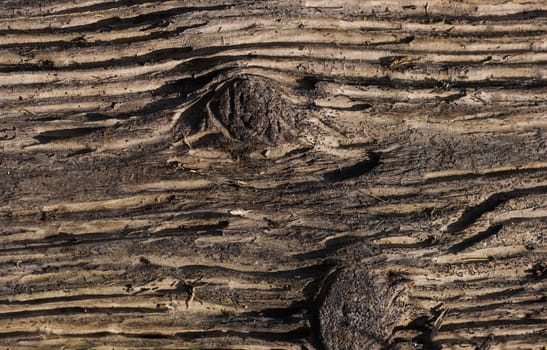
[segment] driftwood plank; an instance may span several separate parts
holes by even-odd
[[[545,232],[547,220],[546,7],[541,2],[431,0],[427,2],[391,1],[211,1],[3,0],[0,11],[0,345],[10,349],[134,349],[141,348],[296,349],[538,349],[545,346]]]

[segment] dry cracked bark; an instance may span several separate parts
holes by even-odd
[[[356,349],[366,347],[402,349],[538,349],[545,345],[545,231],[547,219],[545,28],[547,9],[543,4],[524,1],[336,1],[211,1],[3,0],[0,5],[0,345],[10,349],[111,348]]]

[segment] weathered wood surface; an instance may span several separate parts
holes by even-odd
[[[383,306],[397,309],[385,331],[391,333],[374,346],[434,349],[539,349],[545,345],[545,233],[547,218],[546,7],[543,2],[517,1],[265,1],[209,1],[3,0],[0,4],[0,346],[11,349],[234,348],[257,349],[321,349],[319,305],[326,296],[336,273],[346,279],[356,270],[384,287],[386,296],[401,286],[404,297]]]

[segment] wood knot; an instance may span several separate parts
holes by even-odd
[[[351,265],[336,273],[332,279],[328,290],[319,311],[319,323],[323,345],[327,350],[354,349],[382,349],[390,346],[390,340],[395,327],[399,325],[406,314],[407,284],[396,277],[385,272],[370,270],[366,267]]]
[[[201,101],[184,113],[180,125],[189,145],[195,147],[228,146],[232,148],[240,148],[244,147],[251,151],[262,148],[275,146],[296,140],[299,132],[299,125],[303,118],[302,113],[283,93],[277,82],[266,78],[255,76],[245,76],[231,79],[219,84],[211,91],[203,95]]]

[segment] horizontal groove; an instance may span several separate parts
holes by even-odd
[[[281,281],[285,280],[304,281],[320,277],[332,269],[332,263],[322,263],[308,266],[288,267],[279,262],[275,267],[285,269],[264,271],[264,266],[258,266],[253,269],[246,266],[240,268],[230,267],[235,265],[230,263],[205,265],[193,264],[171,266],[154,264],[142,256],[140,270],[151,272],[154,278],[159,278],[171,276],[207,276],[211,278],[230,278],[234,280],[259,281]],[[55,274],[60,274],[62,279],[66,273],[71,272],[73,277],[78,277],[78,272],[89,271],[97,281],[102,281],[106,274],[109,279],[123,286],[127,283],[128,266],[124,262],[110,265],[102,264],[82,263],[71,266],[53,266],[38,273],[27,274],[24,278],[36,280],[40,278],[47,279],[51,285],[47,285],[45,291],[56,285]],[[70,288],[82,288],[86,286],[85,282],[81,286],[79,281]],[[30,282],[24,283],[15,283],[21,286],[25,284],[35,285],[36,283]],[[34,291],[38,292],[37,288],[33,286]],[[92,279],[87,276],[87,280]]]
[[[231,53],[231,56],[237,56],[239,51],[244,51],[238,55],[249,56],[247,51],[251,50],[270,49],[274,50],[287,49],[297,49],[302,45],[312,48],[323,49],[332,49],[332,43],[324,42],[316,42],[266,41],[264,42],[254,42],[220,46],[209,46],[201,48],[189,46],[173,47],[173,43],[165,43],[166,48],[160,48],[144,54],[137,53],[133,54],[127,53],[125,57],[118,55],[116,59],[106,59],[96,61],[78,62],[73,64],[57,66],[53,61],[43,61],[39,63],[5,64],[0,64],[0,72],[11,73],[26,71],[58,72],[98,68],[106,66],[111,67],[119,67],[140,65],[156,62],[164,62],[168,60],[186,60],[196,57],[219,55],[223,53]],[[389,49],[390,45],[400,44],[406,38],[401,38],[388,41],[372,43],[367,45],[349,44],[340,43],[335,47],[339,50],[354,50],[358,52],[369,51],[376,51],[384,53],[388,49],[393,55],[421,55],[426,54],[463,56],[467,55],[492,56],[493,50],[444,50],[438,49],[433,51],[420,49],[393,48]],[[530,49],[515,49],[505,50],[501,49],[496,53],[507,55],[513,55],[530,53]],[[480,62],[465,62],[488,68]],[[304,56],[300,57],[306,60],[313,59],[313,56]],[[260,57],[260,53],[256,53],[250,57]],[[356,58],[355,62],[362,62],[362,58]],[[296,54],[293,59],[299,58]],[[347,60],[352,61],[351,56]],[[324,61],[330,61],[326,57]]]
[[[444,323],[439,331],[446,332],[453,332],[461,330],[470,330],[476,328],[505,327],[518,326],[531,326],[538,325],[540,326],[545,324],[545,319],[525,318],[521,319],[496,319],[485,321],[476,321],[456,323]]]
[[[125,37],[105,40],[99,39],[95,39],[92,41],[86,41],[85,37],[81,36],[74,38],[58,39],[46,41],[24,41],[0,44],[0,50],[26,49],[31,50],[40,49],[45,50],[55,48],[51,51],[59,51],[73,49],[87,49],[94,48],[99,49],[103,47],[109,47],[112,45],[127,46],[138,43],[151,43],[159,39],[173,39],[182,34],[187,30],[200,27],[204,24],[199,23],[194,25],[181,26],[169,31],[158,31],[147,33],[140,33],[140,35],[128,35]]]
[[[228,45],[251,43],[246,35],[248,27],[235,28],[228,32],[224,31],[207,33],[213,26],[210,19],[196,17],[190,22],[176,18],[171,21],[164,16],[159,15],[154,19],[140,20],[134,19],[135,23],[126,24],[122,19],[114,17],[100,21],[94,24],[80,25],[78,29],[60,28],[47,28],[19,30],[1,30],[0,49],[21,48],[55,48],[54,52],[72,47],[77,48],[88,48],[110,44],[127,45],[155,39],[176,39],[183,34],[190,39],[189,43],[194,43],[194,37],[201,36],[207,37],[212,41],[218,41],[218,33],[235,38]],[[403,44],[413,40],[423,42],[419,47],[426,45],[428,40],[433,41],[438,40],[446,45],[452,39],[466,40],[475,39],[467,50],[473,51],[473,47],[478,47],[485,44],[492,44],[491,38],[499,38],[500,34],[493,31],[478,32],[475,37],[471,32],[457,33],[457,26],[450,27],[453,30],[443,31],[424,28],[420,30],[387,30],[378,31],[357,28],[344,30],[311,26],[302,27],[296,23],[292,24],[287,23],[283,28],[279,23],[273,22],[268,26],[257,27],[253,32],[254,36],[260,36],[266,38],[274,38],[277,33],[293,32],[292,40],[296,45],[297,40],[309,43],[308,47],[313,47],[314,42],[318,44],[326,42],[317,33],[327,32],[339,35],[343,33],[352,33],[351,37],[340,36],[339,43],[347,47],[351,43],[366,47],[378,45],[369,39],[380,38],[388,34],[395,37],[400,36],[402,40],[393,42]],[[508,31],[503,31],[503,40],[500,44],[522,47],[522,33],[517,32],[518,36],[512,37]],[[540,41],[544,32],[539,25],[536,30],[527,30],[527,38],[531,43],[535,39]],[[499,51],[500,47],[492,50],[491,54]],[[20,51],[20,55],[25,55],[25,51]],[[492,63],[488,59],[482,63]],[[313,40],[313,36],[317,36],[318,40]],[[176,26],[181,22],[185,25]]]
[[[70,14],[75,14],[88,13],[92,14],[95,12],[113,9],[117,9],[121,7],[136,6],[158,3],[158,0],[119,0],[117,1],[108,1],[100,2],[96,4],[84,6],[72,6],[66,9],[52,12],[50,14],[56,16]]]
[[[313,1],[302,6],[298,14],[305,15],[304,10],[321,9],[322,18],[331,15],[339,15],[339,11],[342,5],[353,5],[357,9],[366,10],[359,13],[359,20],[376,20],[380,17],[396,20],[412,21],[431,24],[448,22],[452,23],[456,22],[482,24],[483,22],[490,23],[534,20],[545,16],[546,11],[540,7],[526,7],[521,4],[510,6],[503,4],[498,4],[496,11],[492,11],[492,3],[479,7],[471,7],[472,3],[463,8],[467,10],[464,14],[437,1],[429,4],[429,11],[421,6],[402,6],[398,3],[388,1],[381,5],[377,4],[363,8],[361,3],[350,2],[323,4],[315,0],[316,6]],[[77,14],[83,12],[92,15],[102,11],[107,12],[121,8],[133,7],[141,9],[154,8],[153,4],[162,4],[158,1],[129,1],[125,0],[120,2],[109,2],[79,6],[72,4],[63,9],[56,9],[49,7],[33,9],[26,8],[33,13],[31,18],[35,19]],[[255,12],[268,13],[263,10],[269,8],[251,2],[230,3],[229,6],[243,11],[243,5]],[[296,9],[282,3],[280,3],[278,8]],[[28,4],[21,4],[13,3],[11,8],[23,7]],[[382,13],[386,6],[391,11]],[[195,12],[199,11],[200,7],[195,7]],[[295,12],[287,15],[293,17]],[[10,8],[6,4],[6,10]],[[44,14],[44,10],[49,11]]]
[[[444,339],[436,340],[436,344],[442,348],[463,350],[464,349],[470,348],[482,350],[479,346],[486,343],[484,349],[492,348],[513,349],[535,349],[537,344],[542,342],[545,337],[544,333],[540,330],[536,331],[525,332],[522,334],[510,335],[500,334],[492,337],[493,341],[487,341],[488,334],[466,337],[464,341],[461,337],[448,337]]]
[[[515,288],[500,287],[505,289],[498,291],[494,292],[490,292],[482,294],[473,294],[469,302],[473,302],[475,301],[481,303],[487,301],[497,301],[502,300],[516,296],[524,294],[528,290],[526,288],[522,287],[520,283],[515,283]],[[462,288],[461,290],[461,286],[455,286],[452,288],[454,292],[460,291],[453,296],[444,297],[442,300],[446,302],[455,302],[461,300],[466,297]],[[431,291],[431,298],[438,297],[438,292],[436,291]],[[425,298],[422,294],[419,299]],[[467,287],[466,290],[470,290]]]
[[[499,295],[508,298],[524,294],[524,291],[520,291],[521,286],[527,282],[533,284],[531,280],[527,281],[525,276],[508,281],[499,282],[508,274],[501,275],[497,278],[492,278],[484,280],[480,279],[474,282],[461,282],[445,283],[441,285],[437,284],[425,285],[420,285],[415,287],[415,294],[420,296],[419,299],[441,299],[447,302],[452,302],[460,301],[465,298],[465,296],[462,291],[475,291],[483,289],[502,288],[508,292],[499,292]],[[492,297],[488,294],[483,295],[477,295],[476,301],[479,302],[486,300],[490,300]]]
[[[101,338],[113,335],[129,338],[156,339],[177,339],[192,340],[206,338],[210,339],[231,337],[247,339],[259,339],[269,341],[287,341],[301,339],[308,337],[310,333],[310,329],[301,327],[294,330],[286,332],[277,332],[259,331],[261,330],[247,332],[228,330],[214,330],[192,331],[165,333],[129,332],[121,332],[101,331],[80,333],[76,332],[72,333],[64,332],[61,335],[68,338],[75,337],[84,337],[88,339],[92,339]],[[42,333],[38,331],[0,331],[0,336],[4,338],[18,338],[35,337]],[[50,332],[51,335],[56,335],[55,332]]]
[[[81,25],[59,28],[51,27],[35,29],[15,30],[0,30],[0,35],[15,34],[41,34],[45,33],[54,34],[64,34],[90,32],[100,32],[146,26],[157,25],[161,27],[161,23],[172,17],[194,12],[205,11],[222,11],[228,9],[229,5],[219,5],[215,6],[191,7],[176,7],[165,10],[141,14],[134,17],[126,17],[122,18],[115,16],[105,19],[99,20],[93,23]]]
[[[68,295],[52,297],[46,297],[36,298],[25,300],[18,300],[0,299],[0,305],[8,306],[11,305],[38,305],[52,303],[57,303],[77,301],[84,301],[105,299],[120,298],[127,297],[127,294],[88,294]]]
[[[86,314],[106,314],[110,315],[115,314],[127,314],[142,315],[168,312],[167,307],[157,308],[133,307],[59,307],[57,308],[50,308],[42,310],[34,310],[11,312],[0,312],[0,320],[12,320],[29,318],[34,317],[65,315],[70,314],[72,315],[85,313]]]
[[[147,231],[123,231],[116,233],[94,233],[73,235],[69,233],[61,233],[47,237],[41,240],[28,240],[11,242],[0,249],[0,253],[11,253],[23,250],[37,252],[54,248],[65,247],[73,247],[93,243],[111,243],[124,240],[133,241],[138,241],[143,239],[180,236],[185,237],[200,235],[222,235],[222,229],[228,226],[228,221],[223,221],[218,223],[186,227],[178,229],[168,229],[152,233]]]
[[[511,165],[479,170],[475,171],[463,169],[453,170],[444,170],[436,172],[431,172],[424,174],[424,179],[428,182],[448,181],[455,180],[463,180],[476,178],[486,176],[502,176],[507,174],[520,173],[520,172],[524,173],[534,171],[542,171],[547,170],[547,165],[544,161],[520,165]]]
[[[536,306],[540,309],[545,302],[545,298],[544,297],[540,298],[537,298],[530,300],[516,302],[512,300],[509,300],[501,302],[496,302],[493,299],[492,303],[481,305],[473,305],[473,301],[469,301],[470,306],[462,306],[450,309],[451,313],[460,314],[473,313],[477,312],[484,313],[488,311],[499,312],[503,312],[508,309],[521,310],[526,310],[528,313],[530,308],[527,308],[527,306]]]

